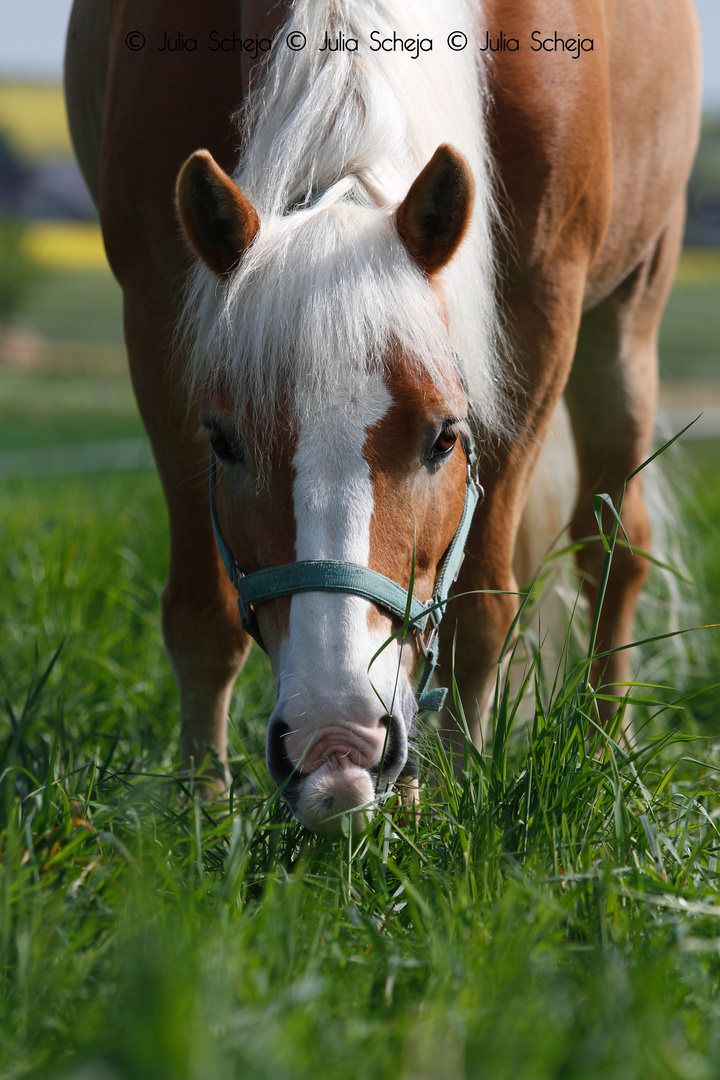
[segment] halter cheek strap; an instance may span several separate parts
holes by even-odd
[[[439,711],[443,706],[447,693],[447,688],[428,689],[438,658],[438,632],[450,589],[458,575],[474,511],[485,494],[476,477],[476,456],[471,439],[462,438],[462,443],[467,459],[467,478],[462,518],[449,547],[431,599],[423,603],[385,575],[361,565],[333,560],[308,560],[271,567],[246,574],[239,568],[221,532],[217,518],[215,495],[216,477],[216,455],[212,452],[210,482],[210,506],[212,523],[218,549],[229,577],[236,589],[242,628],[265,650],[255,611],[258,605],[277,598],[312,591],[338,592],[362,597],[395,615],[416,629],[425,662],[416,694],[418,711]],[[424,635],[429,625],[427,640]]]

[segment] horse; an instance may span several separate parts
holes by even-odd
[[[576,541],[596,531],[590,494],[600,486],[616,502],[624,480],[645,458],[652,436],[657,389],[657,332],[682,241],[685,189],[699,131],[699,38],[691,0],[549,0],[540,7],[529,0],[241,0],[223,12],[185,0],[75,0],[68,31],[65,80],[70,130],[80,165],[98,209],[109,264],[123,289],[125,333],[132,381],[162,482],[170,523],[170,567],[162,601],[162,630],[180,694],[183,758],[199,766],[211,751],[218,785],[227,769],[226,724],[232,687],[255,637],[270,656],[277,695],[267,732],[267,767],[297,819],[318,833],[361,828],[383,792],[416,782],[412,742],[421,703],[441,707],[429,684],[435,662],[446,679],[455,641],[454,672],[475,743],[481,742],[500,649],[519,607],[515,555],[536,526],[524,516],[534,470],[564,396],[577,457],[578,487],[569,527]],[[622,520],[630,546],[617,548],[599,629],[593,682],[612,689],[628,681],[627,653],[637,601],[646,576],[649,526],[639,474],[626,490]],[[577,555],[590,605],[596,600],[603,554],[599,544],[584,544]],[[422,654],[429,653],[420,694],[413,681]]]

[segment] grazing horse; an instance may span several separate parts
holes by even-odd
[[[226,717],[233,684],[255,636],[271,657],[277,695],[267,734],[267,764],[295,815],[312,829],[331,831],[389,786],[414,776],[409,746],[419,707],[413,680],[420,652],[437,630],[424,605],[442,605],[467,535],[465,558],[439,635],[443,672],[457,632],[456,677],[478,741],[499,652],[518,606],[513,558],[535,463],[564,393],[578,460],[579,494],[570,529],[576,539],[595,532],[590,494],[600,486],[613,498],[649,449],[656,401],[657,330],[681,244],[685,187],[696,145],[699,105],[697,29],[691,0],[443,0],[244,0],[222,7],[183,0],[75,0],[68,36],[66,83],[70,127],[81,166],[99,210],[108,259],[123,289],[125,331],[133,382],[167,499],[171,534],[170,571],[163,597],[163,632],[180,691],[184,758],[226,763]],[[628,643],[647,563],[624,547],[617,550],[599,632],[600,649]],[[640,476],[628,488],[622,518],[632,546],[650,546]],[[586,545],[578,555],[591,605],[603,560],[600,545]],[[593,677],[612,687],[628,677],[628,659],[621,651],[595,667]],[[471,519],[481,482],[487,498]]]

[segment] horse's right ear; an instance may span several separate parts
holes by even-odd
[[[207,150],[199,150],[190,156],[180,171],[176,187],[176,203],[182,227],[192,248],[211,270],[219,276],[229,273],[238,262],[253,240],[259,229],[259,216],[231,178],[221,169]]]
[[[473,207],[474,183],[471,171],[464,157],[450,145],[442,144],[412,184],[406,197],[396,211],[395,220],[399,235],[414,262],[426,275],[431,276],[444,267],[454,255],[469,225]]]

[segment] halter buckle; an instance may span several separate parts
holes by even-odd
[[[426,641],[422,632],[418,632],[417,636],[420,652],[425,660],[435,647],[439,633],[439,623],[435,617],[435,611],[430,611],[428,617],[431,621],[431,629]]]
[[[473,484],[478,494],[478,505],[482,505],[485,499],[485,489],[479,481],[477,471],[477,463],[471,464],[469,460],[467,463],[467,485]]]

